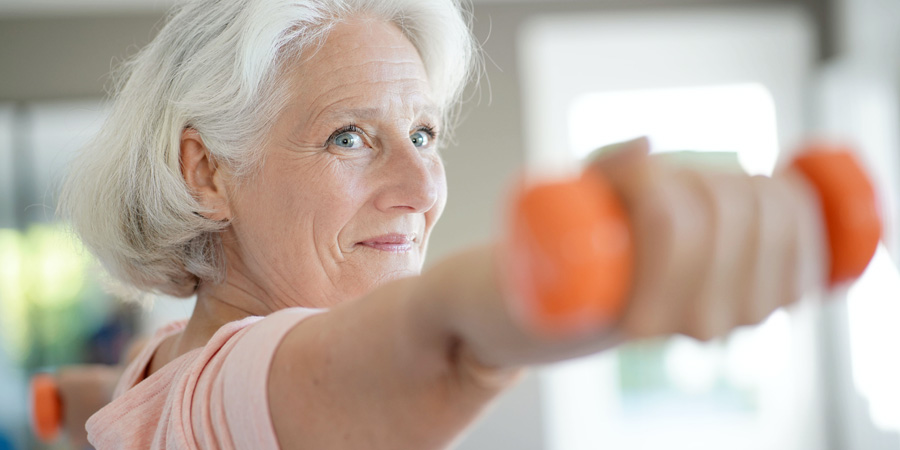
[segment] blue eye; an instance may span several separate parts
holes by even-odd
[[[430,141],[430,135],[424,131],[419,130],[415,132],[410,135],[410,139],[414,146],[419,148],[427,146]]]
[[[358,133],[354,132],[343,132],[334,137],[332,140],[335,145],[339,147],[353,149],[364,147],[363,146],[364,143],[362,137]]]

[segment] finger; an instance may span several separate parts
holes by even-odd
[[[823,217],[819,207],[816,195],[803,179],[793,175],[785,175],[782,182],[790,188],[795,212],[794,233],[794,251],[791,270],[793,276],[786,280],[782,305],[787,305],[798,301],[806,294],[816,294],[826,283],[826,277],[830,263],[827,248]]]
[[[626,332],[630,331],[633,337],[646,337],[681,332],[684,327],[684,311],[690,306],[686,301],[696,293],[695,289],[707,255],[697,249],[702,248],[709,221],[706,206],[697,195],[686,171],[663,170],[650,180],[646,188],[637,199],[633,211],[636,227],[637,264],[635,289],[625,316]]]
[[[789,280],[793,279],[794,274],[796,247],[796,206],[789,187],[782,180],[763,177],[754,177],[751,179],[757,212],[756,222],[758,237],[749,276],[751,280],[748,288],[750,299],[743,310],[744,322],[749,324],[760,322],[784,303],[786,298],[792,296]]]
[[[619,183],[626,177],[630,177],[633,171],[638,170],[647,162],[647,157],[650,152],[650,143],[648,138],[642,137],[632,140],[603,147],[593,152],[587,159],[589,161],[588,170],[595,171],[615,184]]]
[[[627,158],[638,158],[649,155],[650,149],[649,137],[643,136],[637,138],[604,146],[593,151],[587,158],[589,162],[601,164],[616,163],[616,161],[627,161]]]
[[[755,243],[756,228],[753,223],[756,213],[752,188],[746,175],[711,173],[697,173],[696,179],[700,194],[708,204],[710,226],[705,245],[709,259],[700,279],[697,296],[692,300],[690,322],[693,335],[704,340],[722,336],[735,327],[741,325],[741,311],[748,300],[746,273],[751,269],[753,247]]]

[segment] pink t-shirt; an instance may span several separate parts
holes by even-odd
[[[267,383],[269,370],[276,349],[284,336],[300,321],[323,310],[290,307],[265,317],[250,317],[223,325],[203,348],[193,350],[170,362],[149,377],[144,378],[148,364],[159,345],[164,339],[182,330],[187,322],[171,323],[157,332],[134,361],[125,370],[115,390],[112,402],[93,415],[86,424],[90,443],[99,450],[108,449],[279,449],[268,406]]]

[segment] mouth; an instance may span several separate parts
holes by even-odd
[[[413,234],[392,233],[371,238],[357,243],[356,245],[370,248],[381,251],[392,253],[404,253],[412,251],[414,245],[417,241],[417,236]]]

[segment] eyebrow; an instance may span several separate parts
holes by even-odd
[[[319,119],[323,118],[332,119],[342,119],[357,118],[363,120],[370,120],[380,118],[387,115],[385,108],[373,107],[371,108],[365,108],[343,109],[327,112],[319,116]],[[412,107],[411,109],[416,112],[416,117],[425,116],[430,117],[436,120],[441,117],[441,111],[436,105],[429,103],[424,103]]]

